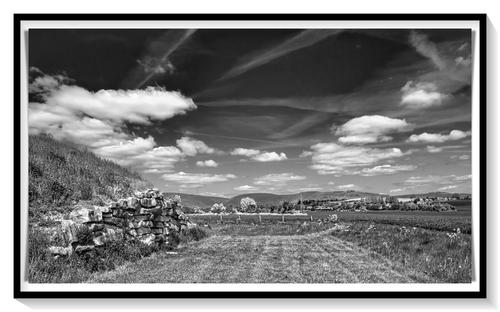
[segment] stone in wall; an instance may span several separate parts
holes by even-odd
[[[170,242],[169,236],[177,234],[190,223],[188,219],[183,213],[176,210],[180,207],[181,198],[177,195],[172,198],[166,198],[156,189],[149,189],[143,192],[135,192],[134,196],[116,201],[105,207],[80,208],[70,213],[70,220],[63,220],[61,224],[67,246],[53,246],[49,248],[50,252],[57,255],[68,255],[74,252],[79,253],[89,251],[96,247],[100,247],[114,241],[135,239],[149,245],[154,244],[166,244]]]

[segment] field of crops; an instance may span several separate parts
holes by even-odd
[[[383,224],[416,227],[441,231],[455,231],[458,227],[464,233],[471,233],[470,201],[455,201],[454,203],[457,208],[456,212],[415,211],[384,211],[350,212],[318,211],[309,211],[305,214],[226,214],[222,215],[212,214],[193,214],[188,216],[193,222],[202,224],[206,223],[210,224],[219,223],[251,223],[255,224],[264,223],[274,223],[278,222],[293,223],[308,221],[318,222],[327,218],[334,213],[338,216],[338,221],[343,222],[369,221]]]

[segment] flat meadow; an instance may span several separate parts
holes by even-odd
[[[276,215],[246,216],[227,215],[222,217],[222,223],[220,216],[200,216],[191,218],[202,224],[206,224],[216,235],[250,236],[268,235],[272,236],[287,235],[293,236],[324,232],[328,235],[366,249],[375,254],[390,260],[393,264],[393,268],[402,271],[409,267],[428,278],[427,280],[421,278],[416,280],[428,282],[466,283],[471,281],[472,274],[471,257],[471,218],[470,201],[454,201],[457,212],[413,211],[379,211],[357,212],[307,211],[307,216],[299,215],[288,215],[284,217],[285,223]],[[337,215],[337,223],[324,222],[332,214]],[[335,257],[335,253],[330,256]]]
[[[455,212],[387,211],[352,212],[310,211],[305,214],[264,214],[190,215],[190,220],[196,224],[182,231],[176,250],[166,250],[151,248],[141,244],[109,246],[93,254],[55,259],[48,257],[42,249],[47,246],[47,242],[41,241],[42,236],[35,236],[37,250],[32,253],[30,277],[31,282],[151,283],[470,283],[472,278],[471,252],[471,223],[470,210],[465,204]],[[333,213],[337,215],[337,221],[328,220]]]
[[[470,283],[472,278],[470,218],[467,213],[411,212],[390,211],[380,212],[337,212],[337,222],[329,222],[325,219],[334,212],[317,211],[302,215],[287,215],[284,222],[276,215],[232,215],[218,215],[191,215],[191,218],[206,235],[203,239],[187,241],[179,246],[175,254],[160,252],[131,264],[124,265],[115,270],[94,274],[88,281],[99,283],[271,283]]]

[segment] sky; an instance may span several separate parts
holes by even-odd
[[[36,29],[29,31],[29,97],[28,114],[30,134],[49,133],[56,139],[83,145],[99,156],[135,170],[163,191],[230,197],[242,193],[265,192],[284,194],[312,191],[356,190],[395,195],[440,191],[471,193],[471,31],[466,29],[131,29]]]

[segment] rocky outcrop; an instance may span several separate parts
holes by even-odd
[[[137,192],[131,197],[114,202],[105,207],[81,208],[70,213],[70,220],[63,220],[61,224],[66,246],[53,246],[49,248],[50,252],[57,255],[68,255],[74,252],[84,252],[118,240],[138,240],[148,245],[155,244],[174,244],[172,238],[178,236],[182,228],[188,225],[188,218],[182,213],[176,210],[180,207],[180,197],[165,198],[157,189],[150,189],[143,192]]]

